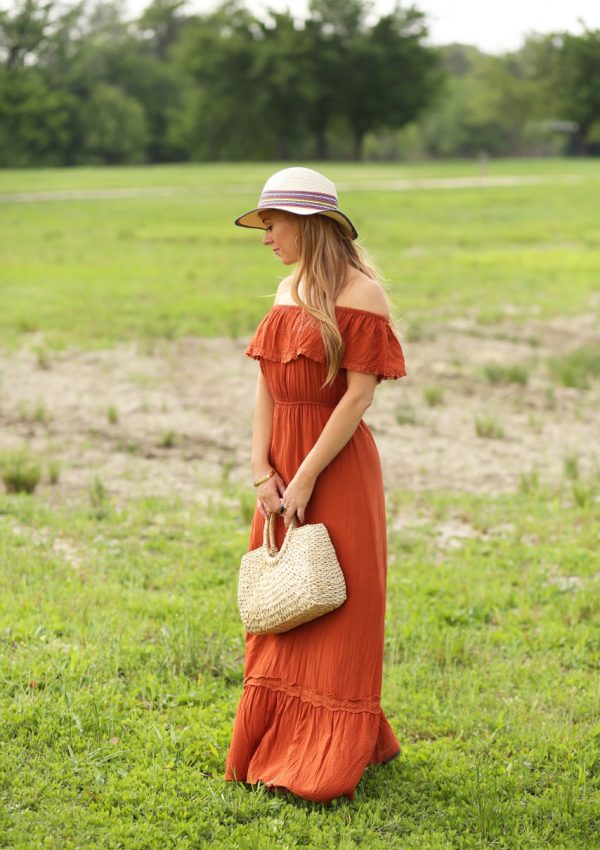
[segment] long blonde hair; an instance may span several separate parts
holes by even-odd
[[[354,268],[374,280],[379,280],[379,276],[371,260],[336,220],[321,214],[293,216],[298,225],[299,259],[290,283],[290,292],[292,299],[297,305],[305,308],[319,323],[326,354],[327,374],[324,386],[331,385],[339,370],[344,352],[344,345],[337,321],[335,307],[338,297],[346,284],[348,267]],[[300,298],[298,290],[301,280],[306,301]]]

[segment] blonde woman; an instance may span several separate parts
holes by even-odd
[[[405,376],[403,353],[390,321],[388,298],[374,271],[354,241],[358,233],[349,218],[339,210],[336,186],[316,170],[290,167],[272,176],[266,183],[257,208],[237,218],[236,225],[264,230],[263,242],[285,266],[296,266],[292,274],[281,282],[271,309],[261,322],[245,353],[259,361],[251,459],[257,502],[248,548],[261,546],[265,517],[276,511],[284,520],[276,524],[278,547],[293,516],[300,523],[325,523],[345,576],[348,600],[333,612],[280,635],[247,635],[243,692],[238,706],[224,778],[284,788],[307,800],[326,802],[342,794],[351,799],[367,765],[386,762],[398,755],[401,749],[380,705],[383,651],[387,556],[384,492],[379,455],[371,432],[362,418],[381,379]]]

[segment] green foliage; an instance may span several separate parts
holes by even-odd
[[[529,373],[527,367],[517,364],[506,366],[494,363],[484,366],[483,372],[487,381],[492,384],[504,384],[513,383],[524,386],[528,383]]]
[[[435,384],[431,386],[428,386],[423,389],[423,396],[426,403],[429,407],[434,407],[443,404],[444,398],[443,389]]]
[[[48,463],[47,469],[48,471],[48,481],[50,485],[54,486],[58,484],[60,478],[61,464],[59,460],[55,459],[51,459]]]
[[[7,492],[12,493],[26,493],[30,494],[34,492],[41,478],[41,469],[38,460],[24,448],[11,452],[5,452],[0,458],[0,473]]]
[[[489,439],[503,439],[505,435],[504,429],[501,423],[495,418],[491,416],[477,416],[475,422],[475,429],[478,437]]]
[[[600,92],[597,81],[600,76],[600,29],[596,30],[586,30],[580,37],[569,33],[561,33],[556,39],[560,60],[557,64],[557,72],[552,82],[556,84],[563,116],[573,121],[577,125],[575,146],[578,153],[584,153],[593,147],[592,129],[600,118]],[[596,140],[595,150],[600,149]]]
[[[111,507],[110,500],[105,486],[99,475],[95,475],[93,480],[88,489],[88,492],[92,515],[95,519],[102,520],[110,516]]]
[[[162,448],[172,448],[176,445],[177,441],[177,435],[173,430],[169,430],[163,434],[159,440],[157,445]]]
[[[600,346],[590,344],[558,356],[552,357],[549,361],[549,367],[552,375],[566,387],[581,389],[587,389],[590,385],[590,379],[595,380],[600,379]]]
[[[580,478],[579,459],[576,454],[569,454],[564,459],[563,466],[565,478],[574,481]]]
[[[124,20],[124,7],[117,2],[61,6],[36,0],[19,0],[0,16],[0,42],[4,48],[0,68],[0,165],[24,166],[79,163],[249,159],[361,158],[365,152],[374,159],[433,156],[481,156],[483,169],[488,156],[595,152],[598,148],[599,105],[596,81],[600,60],[600,30],[588,30],[579,36],[563,33],[529,37],[520,50],[500,56],[487,56],[473,47],[454,44],[435,50],[427,45],[428,21],[417,8],[398,6],[377,17],[366,0],[312,0],[303,18],[269,9],[257,15],[244,0],[227,0],[208,13],[185,11],[183,0],[152,0],[135,21]]]
[[[82,109],[82,117],[85,129],[82,157],[87,162],[98,163],[140,162],[144,160],[148,139],[148,131],[143,107],[138,101],[128,96],[116,87],[99,83],[94,89],[89,100]]]

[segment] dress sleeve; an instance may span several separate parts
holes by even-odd
[[[349,370],[376,375],[378,384],[384,379],[397,379],[406,375],[405,360],[401,345],[390,321],[385,316],[367,311],[357,310],[351,313],[348,311],[340,322],[340,327],[345,346],[341,367]]]

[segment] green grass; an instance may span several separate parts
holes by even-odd
[[[600,380],[600,344],[589,344],[562,355],[551,358],[549,362],[550,371],[556,380],[566,387],[581,389],[589,389],[591,380]]]
[[[513,383],[524,386],[528,383],[529,374],[527,366],[517,364],[506,366],[494,363],[485,365],[483,369],[484,378],[491,384],[506,384]]]
[[[132,338],[176,337],[187,334],[240,336],[249,333],[268,308],[283,268],[261,245],[259,232],[235,229],[232,222],[237,214],[254,206],[265,178],[279,166],[274,164],[6,171],[0,174],[0,192],[121,188],[145,189],[173,187],[172,195],[0,203],[0,225],[4,236],[0,253],[0,333],[5,345],[17,345],[34,332],[43,336],[45,346],[104,345]],[[592,299],[600,274],[600,238],[596,224],[600,163],[559,160],[491,163],[490,175],[533,174],[548,182],[525,186],[385,191],[389,181],[433,177],[478,176],[477,164],[467,162],[417,166],[329,164],[325,170],[339,182],[343,208],[350,214],[388,281],[398,314],[416,328],[424,318],[482,314],[499,315],[508,304],[516,318],[572,314],[598,310]]]
[[[400,533],[391,530],[383,704],[404,749],[399,761],[366,771],[353,804],[341,799],[326,807],[221,781],[233,717],[242,686],[244,639],[235,603],[237,566],[247,542],[247,499],[239,493],[239,506],[214,504],[202,514],[172,500],[130,503],[99,515],[93,508],[50,507],[29,496],[0,497],[1,731],[0,769],[2,845],[17,850],[39,848],[250,848],[488,848],[592,850],[600,825],[598,584],[600,507],[597,499],[580,506],[566,489],[489,498],[453,493],[413,495],[402,492],[388,499],[390,530],[396,517],[416,516]],[[459,548],[440,548],[435,524],[453,520],[470,523],[475,533]]]

